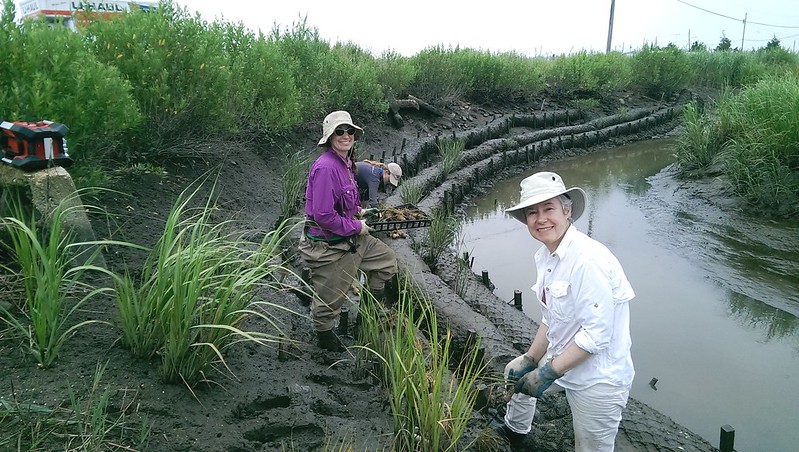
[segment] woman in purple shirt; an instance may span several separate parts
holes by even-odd
[[[370,235],[370,228],[362,217],[364,211],[361,207],[358,188],[355,179],[352,150],[355,142],[363,133],[363,129],[354,124],[349,113],[345,111],[336,111],[327,115],[322,124],[322,135],[317,145],[325,150],[311,166],[307,180],[305,213],[306,223],[298,251],[311,271],[311,284],[316,292],[311,303],[311,312],[319,346],[327,351],[342,352],[344,347],[334,330],[347,294],[354,280],[358,280],[358,270],[364,271],[373,296],[379,300],[385,300],[385,283],[397,273],[397,261],[393,250],[380,240]]]

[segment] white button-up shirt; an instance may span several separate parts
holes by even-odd
[[[630,351],[631,346],[629,301],[633,299],[635,294],[619,262],[606,246],[570,226],[555,252],[551,254],[544,245],[535,254],[537,277],[536,283],[532,288],[542,306],[542,323],[548,327],[547,336],[549,343],[546,357],[556,357],[572,342],[594,356],[564,374],[556,383],[568,389],[584,389],[597,383],[606,383],[623,386],[632,384],[634,369]]]

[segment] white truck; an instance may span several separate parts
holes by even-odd
[[[109,18],[130,11],[132,7],[137,7],[145,11],[149,11],[156,8],[159,3],[150,1],[137,1],[117,0],[95,1],[69,0],[20,0],[20,15],[23,19],[30,18],[43,17],[51,24],[61,23],[74,31],[83,22],[93,18]]]

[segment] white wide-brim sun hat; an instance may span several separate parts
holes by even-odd
[[[345,111],[334,111],[325,117],[322,124],[322,136],[318,143],[318,146],[325,146],[337,127],[344,125],[352,126],[356,131],[355,136],[355,140],[359,139],[363,133],[363,129],[353,123],[352,119],[349,113]]]
[[[522,180],[520,184],[520,202],[516,205],[504,211],[522,223],[527,224],[525,212],[526,208],[545,201],[563,194],[567,195],[572,201],[572,211],[571,215],[572,221],[576,221],[584,211],[586,203],[586,195],[582,188],[576,187],[566,189],[562,179],[558,174],[551,172],[538,172]]]

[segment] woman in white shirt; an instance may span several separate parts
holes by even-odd
[[[519,445],[531,428],[537,398],[546,390],[564,390],[572,412],[576,451],[613,451],[622,411],[626,405],[634,375],[634,369],[630,351],[631,346],[629,301],[634,298],[634,292],[618,260],[604,245],[577,230],[572,224],[585,210],[585,193],[580,187],[566,188],[560,176],[551,172],[540,172],[521,181],[521,198],[519,204],[506,210],[509,215],[527,225],[530,235],[543,244],[534,255],[538,279],[532,288],[542,307],[541,324],[527,352],[508,363],[505,369],[505,378],[515,382],[515,392],[510,398],[503,424],[494,427],[514,445]]]

